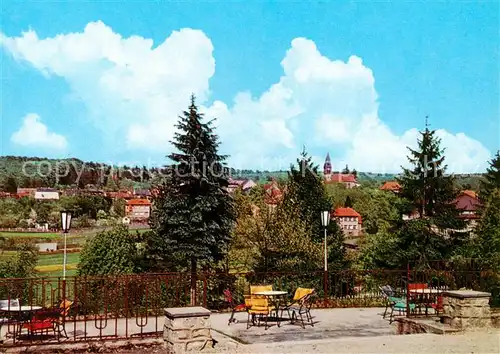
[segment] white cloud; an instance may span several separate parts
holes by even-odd
[[[67,141],[65,137],[56,133],[49,131],[46,125],[42,123],[39,114],[31,113],[25,116],[21,126],[18,131],[14,132],[11,137],[11,141],[17,145],[29,147],[39,147],[57,150],[64,150],[67,146]]]
[[[347,163],[358,170],[383,171],[399,171],[399,166],[406,163],[406,145],[415,145],[417,130],[411,129],[399,136],[378,118],[378,100],[373,73],[358,56],[352,56],[346,61],[329,59],[321,54],[313,41],[303,38],[294,38],[282,61],[283,75],[257,98],[246,92],[237,93],[232,104],[219,101],[202,108],[208,117],[218,117],[218,132],[221,137],[224,152],[231,155],[230,163],[236,167],[267,169],[287,168],[293,162],[304,145],[316,155],[342,151],[343,155],[333,163],[339,165]],[[40,39],[34,31],[25,32],[19,37],[7,37],[0,34],[0,42],[15,58],[27,62],[45,74],[63,77],[70,85],[75,96],[83,100],[95,125],[117,142],[125,135],[128,149],[144,149],[164,155],[169,146],[168,142],[172,137],[177,116],[187,107],[189,96],[193,91],[198,97],[198,102],[205,104],[210,94],[209,81],[215,72],[212,41],[201,31],[190,29],[175,31],[162,43],[155,47],[153,41],[139,36],[124,38],[101,22],[88,23],[83,32],[62,34],[52,38]],[[450,168],[462,171],[476,170],[478,165],[484,166],[490,155],[482,144],[462,134],[454,134],[444,131],[439,133],[447,150],[447,160]]]

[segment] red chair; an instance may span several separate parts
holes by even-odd
[[[410,283],[409,285],[408,283],[408,288],[410,291],[413,290],[427,289],[428,287],[428,285],[424,283]]]
[[[73,304],[73,301],[65,300],[58,307],[35,313],[30,322],[23,324],[23,328],[27,329],[29,336],[39,332],[48,335],[51,330],[57,338],[63,335],[66,338],[68,338],[65,328],[65,321]]]
[[[438,296],[436,300],[436,303],[431,304],[432,308],[436,311],[436,314],[443,312],[443,307],[444,309],[443,302],[443,298],[442,296]]]
[[[229,319],[228,324],[229,325],[232,323],[238,323],[237,319],[234,318],[234,314],[237,312],[242,312],[247,310],[247,306],[245,303],[236,305],[234,301],[233,295],[229,289],[226,289],[222,292],[224,293],[225,301],[228,303],[232,310],[231,315]]]

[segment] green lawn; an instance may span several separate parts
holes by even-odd
[[[62,277],[62,270],[58,270],[60,271],[47,272],[39,273],[39,277]],[[73,269],[71,270],[67,270],[66,275],[67,277],[76,276],[78,271],[79,270]]]
[[[37,266],[56,265],[63,264],[63,256],[65,256],[61,253],[57,253],[59,254],[40,254]],[[79,263],[80,253],[68,253],[67,256],[67,264],[70,264]]]
[[[14,237],[27,238],[48,239],[57,238],[61,236],[62,235],[58,233],[46,232],[0,232],[0,237],[6,237],[4,238]]]

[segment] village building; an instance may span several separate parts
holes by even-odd
[[[393,192],[394,193],[399,193],[401,189],[401,185],[396,181],[386,181],[380,188],[380,190]]]
[[[362,218],[360,214],[352,208],[348,207],[339,207],[334,210],[332,214],[332,218],[337,222],[339,226],[342,230],[345,236],[351,236],[356,237],[361,235],[362,231]]]
[[[137,198],[147,199],[149,200],[152,196],[151,191],[148,189],[135,189],[134,187],[133,195]]]
[[[125,214],[127,218],[128,218],[132,221],[146,221],[150,218],[151,208],[152,203],[147,199],[131,199],[126,202],[125,210]]]
[[[108,192],[107,191],[106,196],[113,199],[123,199],[128,200],[136,198],[133,193],[132,191],[126,190],[121,190],[117,192]]]
[[[463,190],[454,201],[456,208],[460,211],[459,217],[466,221],[466,227],[464,231],[472,231],[475,227],[480,216],[479,216],[478,212],[481,205],[479,198],[475,192],[470,190]]]
[[[35,200],[59,200],[59,191],[54,189],[45,188],[37,189],[34,196]]]
[[[350,188],[359,187],[360,185],[357,180],[356,174],[348,173],[342,173],[332,172],[332,165],[329,153],[327,154],[324,165],[323,171],[324,179],[324,183],[328,184],[329,183],[339,183],[343,184],[346,188]]]
[[[26,197],[33,198],[35,197],[35,194],[37,190],[36,188],[17,188],[17,197],[20,198]]]
[[[257,185],[253,180],[249,179],[235,179],[229,178],[229,183],[227,189],[229,193],[232,193],[239,189],[245,193],[248,192]]]
[[[282,199],[283,197],[283,193],[280,188],[276,180],[272,179],[270,182],[264,185],[264,201],[267,206],[273,211]]]

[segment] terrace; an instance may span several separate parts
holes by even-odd
[[[436,288],[458,289],[464,287],[483,290],[490,275],[485,272],[469,270],[465,271],[435,270],[422,272],[406,270],[402,271],[347,271],[339,272],[199,274],[196,292],[192,302],[189,274],[175,273],[122,276],[50,278],[18,279],[0,279],[0,299],[20,299],[17,305],[24,308],[23,315],[5,323],[1,330],[4,347],[78,344],[111,340],[130,340],[150,338],[161,340],[164,326],[164,308],[171,307],[188,306],[195,303],[211,310],[212,329],[216,334],[235,339],[238,343],[255,344],[274,342],[322,340],[326,338],[365,337],[387,336],[396,333],[396,325],[382,316],[387,300],[379,289],[386,284],[401,289],[408,289],[408,284],[416,282],[432,284]],[[291,295],[299,285],[316,289],[317,295],[314,299],[311,310],[314,326],[303,327],[286,322],[279,326],[271,321],[269,328],[257,327],[246,328],[247,313],[236,313],[237,323],[228,324],[230,306],[224,300],[223,290],[231,289],[240,304],[250,284],[263,284],[264,282]],[[63,316],[63,331],[28,332],[38,310],[60,310],[66,301],[72,302]],[[407,316],[417,315],[410,312]]]

